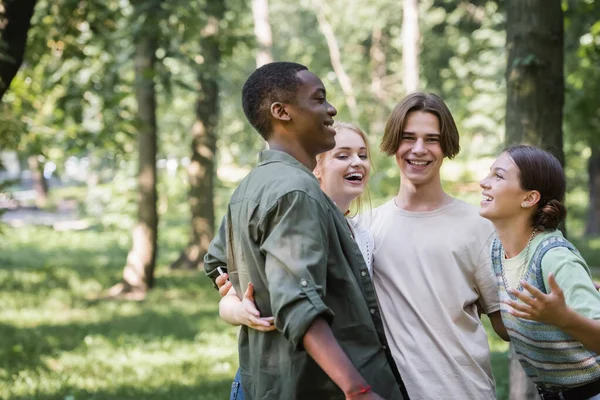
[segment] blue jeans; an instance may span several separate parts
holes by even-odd
[[[235,376],[234,380],[232,384],[230,396],[230,400],[244,400],[244,396],[241,381],[240,373],[239,368]]]

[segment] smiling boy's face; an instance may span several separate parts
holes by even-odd
[[[397,164],[400,170],[402,181],[408,181],[415,186],[422,186],[430,184],[440,184],[440,169],[445,156],[441,146],[441,135],[438,117],[432,113],[420,111],[412,111],[407,115],[398,149],[395,156]]]
[[[286,109],[291,119],[287,123],[289,131],[296,133],[299,141],[307,152],[315,155],[332,149],[335,145],[335,136],[336,132],[332,126],[334,121],[333,117],[337,114],[337,110],[327,101],[325,88],[321,80],[309,70],[298,71],[297,75],[302,82],[297,91],[295,103],[290,104],[286,104]]]

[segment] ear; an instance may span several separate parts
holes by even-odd
[[[319,182],[321,182],[321,168],[319,164],[317,163],[316,167],[313,169],[313,173]]]
[[[521,207],[526,208],[530,208],[534,206],[540,202],[541,196],[539,192],[535,190],[528,192],[526,196],[523,200],[521,204]]]
[[[275,102],[271,104],[270,110],[271,114],[276,120],[283,121],[290,121],[291,119],[289,112],[288,114],[287,106],[285,103],[279,102]]]

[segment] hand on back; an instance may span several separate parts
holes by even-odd
[[[260,331],[267,332],[275,330],[274,321],[273,317],[262,318],[256,306],[254,299],[254,286],[250,283],[249,283],[243,297],[237,305],[235,306],[234,313],[235,318],[238,323]],[[222,297],[228,295],[237,297],[237,294],[231,283],[228,279],[228,274],[226,273],[216,278],[215,282],[219,288],[219,292]]]

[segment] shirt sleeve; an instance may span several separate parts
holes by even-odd
[[[563,291],[565,298],[566,304],[575,311],[588,318],[596,320],[600,320],[600,294],[595,288],[587,267],[584,260],[579,256],[564,247],[557,247],[549,250],[544,256],[542,260],[542,270],[544,283],[548,292],[549,288],[548,277],[549,273],[553,273],[559,286]]]
[[[488,238],[480,252],[479,252],[475,275],[475,281],[476,289],[479,294],[480,298],[479,302],[485,314],[489,314],[500,310],[500,303],[495,274],[492,267],[491,260],[491,247],[494,237],[492,233]]]
[[[291,192],[281,197],[269,211],[260,224],[266,236],[262,241],[261,250],[265,255],[265,274],[269,291],[272,311],[277,329],[294,345],[299,349],[303,348],[302,342],[303,336],[316,318],[322,317],[331,324],[334,314],[323,301],[326,291],[326,285],[328,254],[328,237],[325,212],[320,204],[306,193],[300,192]]]
[[[220,274],[217,268],[220,266],[223,272],[227,272],[227,256],[226,233],[227,219],[225,215],[222,219],[219,229],[210,244],[207,253],[204,258],[204,269],[206,274],[213,282],[215,288],[217,288],[215,281]]]

